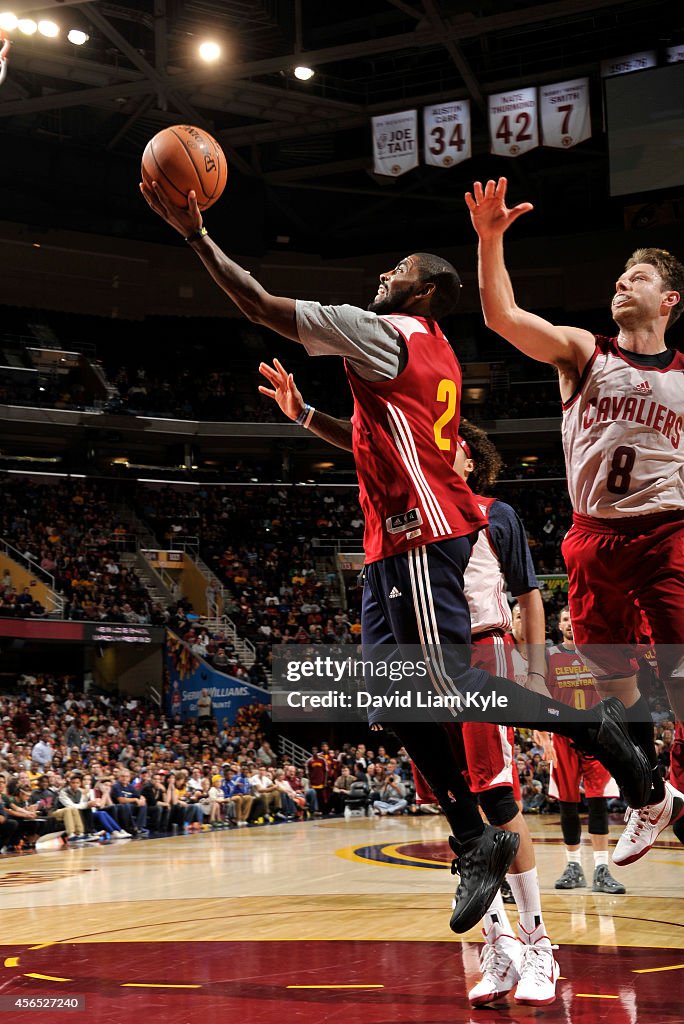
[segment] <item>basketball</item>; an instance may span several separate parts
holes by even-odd
[[[188,191],[195,190],[199,208],[203,211],[209,208],[220,198],[226,185],[228,170],[226,158],[220,146],[212,136],[202,129],[187,125],[176,125],[164,129],[155,135],[147,144],[143,153],[141,167],[143,182],[151,188],[152,181],[156,181],[172,205],[186,208]]]

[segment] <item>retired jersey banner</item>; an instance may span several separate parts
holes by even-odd
[[[374,170],[376,174],[397,177],[418,166],[417,110],[411,110],[372,118],[373,132]]]
[[[569,148],[591,137],[591,126],[589,92],[589,78],[584,78],[552,85],[540,87],[540,111],[543,146],[555,148]]]
[[[515,157],[538,147],[539,141],[537,123],[537,88],[531,87],[492,95],[488,97],[491,144],[491,152],[498,155]]]
[[[468,99],[445,104],[441,104],[424,108],[424,131],[425,163],[432,166],[450,167],[471,157],[470,103]]]

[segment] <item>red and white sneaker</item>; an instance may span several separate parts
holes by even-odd
[[[651,849],[661,832],[684,815],[684,795],[667,781],[665,787],[665,798],[658,803],[649,805],[639,809],[628,808],[625,817],[627,825],[617,844],[612,856],[613,862],[618,865],[628,865],[638,860]]]
[[[500,925],[494,923],[487,933],[483,930],[485,943],[480,955],[481,980],[469,991],[468,998],[473,1006],[485,1005],[505,996],[520,981],[519,967],[521,952],[521,943],[511,935],[503,931]]]
[[[519,1004],[538,1006],[550,1004],[556,1000],[556,985],[560,972],[560,968],[554,957],[554,950],[559,947],[553,946],[540,927],[528,935],[519,924],[519,931],[525,935],[521,944],[520,977],[514,996],[515,1002]]]

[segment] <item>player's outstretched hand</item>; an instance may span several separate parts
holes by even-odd
[[[259,392],[271,398],[277,403],[284,414],[291,420],[296,420],[303,409],[305,404],[301,394],[295,384],[293,374],[286,371],[278,359],[274,358],[272,366],[262,361],[259,366],[259,372],[272,384],[271,389],[261,384],[258,388]]]
[[[502,235],[519,216],[534,209],[531,203],[522,203],[510,209],[506,206],[507,179],[501,176],[496,183],[490,179],[483,188],[482,182],[474,182],[473,193],[466,193],[465,198],[474,228],[481,239],[487,239]]]
[[[195,191],[188,192],[188,206],[184,209],[170,203],[156,181],[153,181],[151,187],[141,181],[139,185],[140,190],[151,209],[184,237],[194,234],[202,227],[202,216],[197,203]]]

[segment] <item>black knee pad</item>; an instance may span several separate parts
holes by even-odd
[[[593,798],[587,798],[588,810],[588,830],[591,835],[607,835],[609,832],[607,802],[606,798],[602,797],[597,797]]]
[[[519,809],[514,798],[512,788],[508,786],[498,786],[479,794],[480,803],[489,823],[493,826],[503,826],[512,820],[519,813]]]
[[[575,846],[579,845],[581,837],[581,828],[578,803],[573,802],[559,801],[560,809],[560,820],[563,838],[565,845],[570,846]]]

